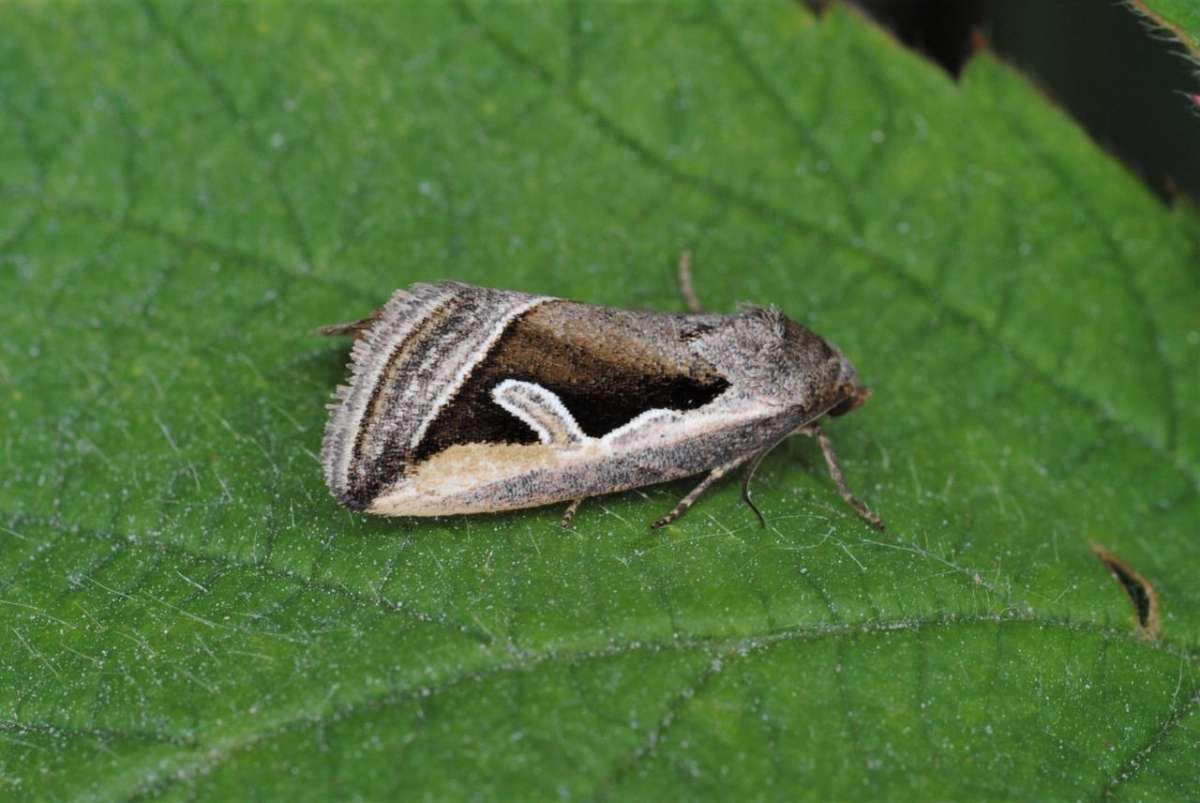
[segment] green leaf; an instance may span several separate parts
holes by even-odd
[[[191,3],[7,4],[0,14],[0,374],[4,402],[0,482],[0,790],[13,799],[467,798],[1182,799],[1200,783],[1200,492],[1200,229],[1193,213],[1165,209],[1013,70],[982,54],[957,84],[852,13],[837,9],[819,19],[783,1],[745,4],[382,5]],[[852,486],[890,523],[874,533],[843,506],[812,442],[790,442],[765,461],[754,490],[770,526],[761,530],[727,482],[665,532],[645,528],[692,485],[688,481],[590,501],[565,533],[554,509],[438,521],[365,519],[338,508],[325,491],[316,459],[331,389],[344,375],[346,346],[309,335],[314,326],[366,314],[400,285],[445,277],[626,307],[680,310],[672,267],[682,246],[694,248],[699,292],[713,309],[772,301],[842,346],[877,393],[864,409],[829,426]],[[1088,548],[1101,543],[1155,585],[1163,614],[1158,640],[1136,638],[1130,600]]]
[[[1169,30],[1193,51],[1200,51],[1200,7],[1189,0],[1140,0],[1139,4],[1130,6],[1138,12],[1150,17],[1155,23]]]

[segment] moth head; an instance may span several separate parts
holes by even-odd
[[[871,389],[860,384],[855,367],[839,348],[811,330],[776,312],[781,349],[787,355],[783,362],[794,366],[793,376],[800,380],[796,389],[806,410],[823,409],[831,416],[841,416],[858,408],[871,396]]]
[[[834,417],[842,416],[862,406],[872,395],[872,389],[861,384],[854,366],[838,347],[825,341],[832,354],[830,360],[836,371],[836,378],[831,385],[828,398],[832,405],[828,409],[827,415]]]
[[[734,383],[770,403],[793,407],[806,416],[825,411],[830,415],[843,415],[859,407],[869,398],[871,391],[860,384],[854,366],[836,346],[775,308],[750,306],[744,308],[726,324],[708,329],[696,338],[694,348]]]
[[[869,387],[856,384],[852,386],[842,386],[842,400],[829,410],[828,415],[836,417],[849,413],[861,406],[871,397],[873,390]]]

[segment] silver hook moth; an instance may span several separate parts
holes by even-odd
[[[836,346],[773,308],[748,306],[732,316],[703,313],[692,290],[689,255],[680,262],[681,286],[690,314],[624,310],[454,282],[418,284],[396,291],[383,307],[359,322],[322,327],[321,334],[354,336],[348,384],[337,387],[321,454],[326,483],[336,499],[351,509],[384,516],[434,516],[502,511],[568,502],[562,525],[567,527],[583,499],[708,472],[702,482],[651,527],[674,522],[715,480],[749,462],[742,496],[762,521],[749,496],[748,481],[764,455],[788,436],[800,433],[816,437],[841,495],[863,519],[880,528],[883,522],[848,490],[830,440],[818,424],[825,416],[840,416],[865,403],[871,391],[859,383],[855,368]]]

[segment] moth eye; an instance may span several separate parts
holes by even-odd
[[[844,400],[834,407],[829,410],[828,415],[832,417],[837,417],[850,412],[858,405],[854,404],[856,400],[853,396]]]
[[[872,395],[871,387],[859,386],[848,389],[848,394],[843,400],[829,410],[828,415],[835,417],[843,415],[852,411],[863,405]]]

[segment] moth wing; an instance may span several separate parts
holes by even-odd
[[[551,299],[514,318],[483,360],[479,361],[452,400],[431,423],[415,457],[423,459],[451,447],[474,443],[516,443],[555,442],[550,430],[575,433],[561,435],[563,444],[577,442],[581,437],[600,438],[653,409],[688,410],[707,404],[728,386],[728,382],[689,346],[694,316],[628,311]],[[523,400],[510,397],[513,387],[519,387]],[[504,396],[503,403],[494,395],[498,388]]]
[[[513,318],[548,299],[515,292],[479,288],[459,283],[418,284],[395,293],[356,340],[352,349],[350,383],[339,387],[326,430],[322,458],[327,484],[340,501],[354,509],[365,509],[380,489],[402,476],[427,427],[488,352]]]
[[[395,294],[364,329],[349,325],[358,336],[352,351],[350,384],[340,388],[326,432],[322,456],[327,483],[339,500],[353,509],[365,509],[385,489],[398,485],[415,465],[453,446],[545,443],[562,447],[614,431],[652,409],[687,410],[702,406],[718,396],[730,384],[690,345],[694,336],[722,320],[716,316],[688,316],[620,310],[456,283],[418,284]]]
[[[542,443],[556,446],[565,447],[582,443],[586,437],[573,417],[557,396],[543,387],[533,383],[511,379],[504,379],[492,391],[492,396],[496,403],[532,428]]]

